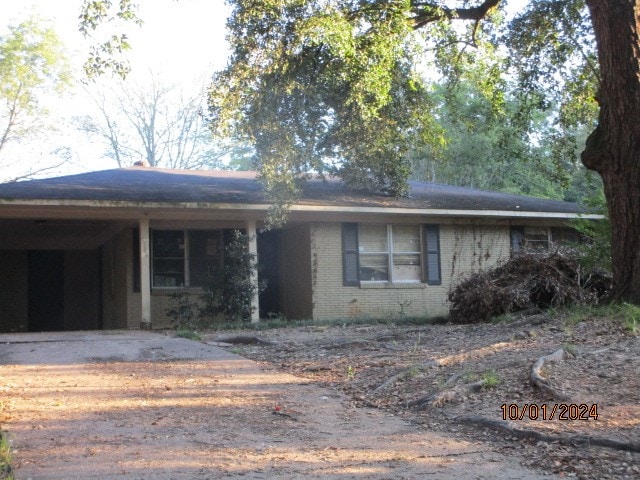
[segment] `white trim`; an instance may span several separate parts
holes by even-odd
[[[252,268],[250,281],[254,288],[255,289],[251,299],[251,305],[252,309],[251,316],[251,323],[257,323],[260,321],[258,279],[258,272]],[[255,221],[247,221],[245,225],[248,239],[248,252],[258,261],[257,238],[257,229]]]
[[[140,282],[141,304],[141,328],[146,329],[151,329],[151,286],[150,251],[150,245],[149,218],[140,218],[139,223],[140,249]]]
[[[202,203],[194,202],[148,202],[73,200],[38,200],[34,199],[14,200],[0,199],[0,218],[4,216],[2,210],[12,207],[39,207],[37,216],[46,218],[46,213],[42,211],[42,207],[85,208],[99,208],[105,211],[140,209],[149,211],[154,210],[207,210],[220,212],[225,211],[235,212],[248,211],[266,212],[269,208],[269,204]],[[311,205],[295,204],[290,207],[290,212],[302,212],[340,213],[351,214],[357,213],[368,214],[394,214],[439,217],[445,216],[452,217],[486,217],[519,218],[572,219],[578,218],[591,219],[603,219],[604,215],[596,214],[585,214],[569,212],[547,212],[508,210],[481,210],[386,207]]]

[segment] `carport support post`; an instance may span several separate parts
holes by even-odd
[[[251,284],[255,287],[251,302],[252,309],[251,318],[251,323],[259,323],[259,308],[258,285],[258,280],[257,271],[255,268],[251,273]],[[251,256],[257,260],[257,235],[256,222],[252,220],[246,222],[246,229],[248,237],[248,249]]]
[[[141,304],[141,320],[140,329],[151,329],[151,299],[150,276],[150,227],[148,218],[139,219],[140,245],[140,282]]]

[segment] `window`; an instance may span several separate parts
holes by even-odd
[[[392,225],[370,224],[343,224],[343,282],[345,286],[357,286],[364,282],[409,283],[419,283],[425,281],[430,284],[440,284],[439,230],[437,225]]]
[[[511,249],[513,253],[519,253],[523,252],[532,253],[543,253],[549,251],[550,244],[559,245],[565,245],[574,242],[580,241],[579,234],[574,229],[566,227],[551,227],[513,226],[511,229]]]
[[[361,281],[389,281],[389,236],[388,227],[384,225],[359,225],[358,232],[360,261],[359,262],[359,277]]]
[[[196,287],[203,286],[207,274],[210,268],[218,264],[221,259],[221,231],[156,230],[152,232],[152,275],[153,287],[159,288],[168,287]]]

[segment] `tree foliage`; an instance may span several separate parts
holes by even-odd
[[[457,73],[434,82],[430,92],[435,104],[432,113],[444,133],[445,144],[424,149],[411,149],[412,178],[441,183],[548,198],[580,201],[592,195],[599,185],[579,162],[580,152],[579,144],[583,148],[586,137],[583,125],[569,125],[564,121],[560,127],[559,110],[552,105],[532,107],[518,87],[518,81],[508,67],[511,59],[490,44],[469,50],[457,49],[453,60],[448,62],[442,57],[436,60],[450,66],[456,64]],[[476,31],[476,44],[481,42],[480,34]]]
[[[545,168],[555,173],[574,166],[580,133],[594,125],[596,105],[592,99],[597,81],[597,66],[587,12],[582,1],[536,0],[529,9],[507,22],[499,0],[488,0],[475,6],[457,6],[405,0],[377,1],[232,0],[233,12],[228,23],[233,54],[227,68],[215,76],[209,102],[216,131],[229,133],[255,146],[255,162],[264,183],[278,205],[286,205],[300,192],[300,182],[312,174],[341,176],[352,187],[399,195],[407,194],[406,183],[418,152],[431,152],[432,158],[443,158],[443,151],[454,152],[452,142],[468,142],[483,129],[484,154],[503,157],[495,159],[496,175],[501,165],[522,179],[515,163],[525,157],[545,155]],[[554,191],[522,187],[522,192],[558,196]],[[537,149],[532,133],[545,136],[545,151]],[[443,79],[441,88],[433,89],[429,82],[436,76]],[[446,120],[442,115],[442,103],[446,103]],[[513,53],[505,55],[504,45]],[[469,102],[460,101],[468,94]]]
[[[79,17],[79,30],[87,38],[92,38],[94,41],[84,65],[84,69],[88,78],[96,78],[108,72],[114,73],[124,79],[131,69],[129,64],[123,54],[132,47],[125,32],[114,33],[110,30],[105,33],[102,25],[117,23],[121,27],[132,23],[138,25],[143,24],[137,13],[137,2],[130,0],[118,0],[116,4],[111,0],[84,0]]]
[[[517,111],[512,124],[530,132],[530,142],[550,142],[559,166],[578,148],[578,139],[590,130],[581,158],[584,164],[601,175],[612,229],[614,299],[640,302],[640,195],[640,149],[636,139],[640,137],[640,38],[637,0],[530,0],[529,5],[507,23],[499,22],[506,0],[480,0],[474,2],[403,0],[227,0],[234,8],[228,24],[233,55],[227,68],[215,77],[209,101],[214,126],[254,145],[260,176],[275,200],[286,205],[300,190],[300,180],[312,174],[342,176],[349,184],[400,195],[406,192],[404,185],[409,172],[406,156],[409,145],[438,144],[442,136],[430,112],[433,102],[423,81],[415,74],[416,32],[423,32],[441,73],[454,81],[461,71],[468,49],[500,44],[508,50],[509,67],[518,80]],[[545,132],[532,132],[534,112],[553,111]]]
[[[6,148],[13,143],[26,142],[48,128],[45,121],[47,111],[41,104],[45,96],[60,95],[69,84],[71,76],[63,44],[53,29],[42,20],[36,17],[30,17],[15,25],[9,26],[7,34],[0,36],[0,163],[4,169],[12,163]],[[30,176],[47,167],[37,167],[32,166],[22,171],[19,177],[11,178],[15,180]]]
[[[254,145],[256,166],[265,185],[278,205],[285,206],[299,194],[300,182],[312,174],[342,176],[352,187],[373,189],[395,195],[405,195],[410,168],[406,154],[409,147],[439,140],[440,134],[430,115],[431,99],[412,68],[414,52],[403,2],[390,2],[381,7],[373,3],[355,10],[356,2],[314,2],[290,0],[276,1],[237,2],[228,23],[233,52],[229,67],[215,76],[210,96],[210,109],[215,130]]]

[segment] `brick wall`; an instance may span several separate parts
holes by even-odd
[[[402,315],[421,317],[433,317],[447,314],[446,296],[452,282],[461,276],[494,265],[499,259],[508,257],[510,249],[509,226],[487,226],[444,224],[440,226],[442,285],[436,286],[421,284],[363,284],[359,287],[344,287],[342,275],[342,246],[341,223],[321,223],[311,226],[311,269],[313,292],[313,319],[331,319],[353,317],[366,317],[377,318]]]
[[[335,319],[353,317],[380,317],[404,315],[418,317],[447,315],[446,295],[452,282],[471,272],[494,265],[499,259],[508,257],[510,253],[509,226],[498,226],[463,224],[440,224],[440,235],[442,285],[436,286],[421,284],[363,284],[359,287],[344,287],[342,275],[342,227],[340,223],[318,223],[288,227],[283,231],[282,278],[282,313],[289,318]],[[140,294],[133,291],[133,279],[131,230],[127,230],[127,234],[117,240],[118,255],[116,283],[125,278],[126,298],[117,308],[126,316],[126,327],[138,329],[140,324],[141,308]],[[170,290],[154,290],[151,299],[153,328],[171,327],[171,322],[165,313],[170,303]],[[194,290],[194,301],[200,292]]]
[[[104,245],[102,249],[102,271],[103,329],[139,328],[139,312],[137,322],[129,310],[129,305],[132,288],[132,276],[130,272],[132,268],[132,229],[125,229]]]

